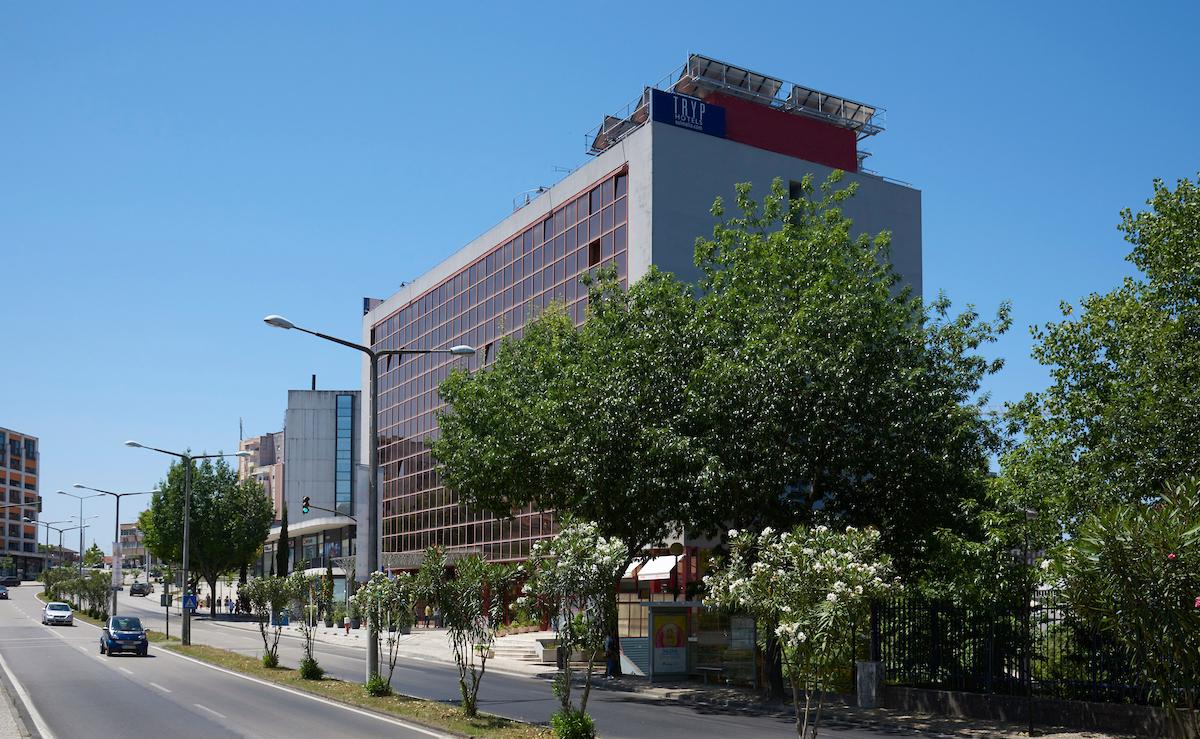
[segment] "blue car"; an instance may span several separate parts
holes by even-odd
[[[148,651],[148,640],[139,618],[127,616],[115,616],[108,619],[102,631],[100,639],[100,653],[111,656],[120,652],[131,652],[141,656],[146,656]]]

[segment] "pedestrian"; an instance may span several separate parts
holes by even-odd
[[[225,604],[226,610],[229,615],[232,615],[233,611],[233,602],[231,598],[227,595],[225,599]]]
[[[616,647],[616,641],[610,633],[604,640],[604,649],[606,664],[604,679],[612,679],[616,677],[617,667],[618,651]]]
[[[427,604],[424,609],[424,628],[428,629],[430,626],[431,617],[433,612],[431,606]]]

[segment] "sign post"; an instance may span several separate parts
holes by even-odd
[[[160,599],[160,604],[164,607],[165,613],[166,632],[165,635],[169,640],[169,608],[171,603],[170,580],[163,579],[164,591]]]

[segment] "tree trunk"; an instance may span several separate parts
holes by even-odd
[[[786,699],[780,647],[773,630],[768,630],[764,655],[764,669],[766,673],[768,691],[767,692],[766,701],[774,703],[781,703]]]
[[[210,615],[210,619],[215,620],[216,610],[216,585],[219,578],[217,575],[211,578],[206,576],[205,579],[210,588],[209,605]]]

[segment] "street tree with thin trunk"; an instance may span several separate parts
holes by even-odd
[[[375,571],[367,583],[360,587],[350,600],[356,606],[378,641],[380,654],[384,654],[388,670],[381,687],[375,689],[378,694],[390,694],[391,684],[397,659],[401,633],[413,625],[413,606],[416,600],[416,579],[410,572],[390,575]],[[381,648],[386,640],[386,651]]]
[[[274,574],[279,577],[286,577],[289,573],[289,549],[288,514],[286,502],[282,507],[280,532],[276,544],[275,556],[273,568]]]
[[[262,485],[252,478],[239,481],[236,469],[222,459],[193,463],[190,520],[190,565],[193,576],[205,579],[214,597],[210,597],[210,615],[215,616],[217,584],[221,576],[235,571],[253,559],[266,539],[273,516],[271,499],[264,493]],[[183,535],[184,471],[181,462],[173,463],[152,498],[148,513],[139,519],[143,524],[145,547],[164,561],[182,562]]]
[[[708,590],[706,602],[729,611],[754,615],[762,635],[771,634],[780,648],[785,675],[791,686],[797,735],[802,739],[816,738],[825,697],[843,670],[855,657],[855,626],[868,622],[871,601],[884,595],[894,587],[890,558],[880,551],[880,533],[872,529],[858,529],[848,526],[841,532],[820,524],[810,529],[800,526],[782,533],[766,528],[761,533],[729,531],[730,553],[704,580]]]
[[[462,709],[469,718],[477,715],[479,690],[498,630],[505,623],[505,600],[521,571],[514,566],[489,562],[477,555],[471,555],[450,561],[443,549],[432,548],[427,551],[417,576],[416,597],[439,608],[458,671]]]
[[[256,618],[264,646],[262,661],[265,667],[278,667],[278,645],[282,628],[280,616],[296,599],[296,595],[293,591],[293,582],[287,578],[268,577],[252,578],[240,589],[239,595],[245,598],[252,612]]]
[[[575,725],[593,725],[587,714],[587,704],[592,684],[595,656],[604,649],[614,618],[613,584],[618,581],[626,565],[627,549],[624,541],[603,537],[594,523],[576,521],[567,517],[558,535],[535,544],[526,568],[529,576],[514,606],[529,609],[553,620],[558,648],[565,655],[552,688],[561,705],[559,719]],[[578,650],[587,658],[584,686],[577,706],[572,699],[573,671],[571,656]]]

